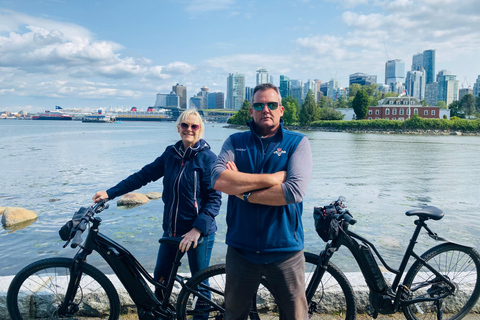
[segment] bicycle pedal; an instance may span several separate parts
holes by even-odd
[[[373,317],[371,318],[376,319],[378,316],[378,312],[373,309],[371,305],[367,305],[365,308],[365,312],[366,312],[368,316]]]

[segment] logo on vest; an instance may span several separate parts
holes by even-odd
[[[245,148],[236,148],[235,151],[241,151],[239,152],[247,151],[247,149]]]
[[[279,156],[280,157],[281,155],[286,153],[287,152],[281,149],[282,148],[277,148],[277,150],[273,152],[275,154]]]

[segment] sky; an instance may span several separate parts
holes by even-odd
[[[80,108],[85,111],[101,108],[123,109],[135,106],[141,110],[154,105],[157,93],[169,93],[177,82],[186,86],[188,98],[197,94],[204,85],[212,92],[225,92],[228,73],[243,73],[246,77],[246,85],[254,88],[256,69],[267,68],[278,86],[280,74],[303,81],[318,79],[325,82],[336,78],[342,87],[348,87],[349,75],[358,72],[376,75],[379,83],[384,83],[385,61],[398,58],[404,61],[406,70],[410,70],[413,55],[428,49],[436,49],[436,73],[444,68],[456,75],[460,88],[472,87],[480,74],[480,0],[335,0],[142,0],[138,1],[108,0],[0,0],[0,111],[17,111],[42,112],[60,106],[65,109]]]

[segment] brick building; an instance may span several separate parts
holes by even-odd
[[[405,96],[400,97],[388,97],[379,101],[379,106],[369,106],[368,113],[366,119],[371,120],[377,119],[398,120],[404,121],[408,119],[413,115],[417,114],[420,118],[442,118],[445,114],[448,120],[450,117],[450,109],[441,109],[437,106],[422,106],[416,98]]]

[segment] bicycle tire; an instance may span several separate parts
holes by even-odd
[[[189,280],[186,285],[190,288],[194,288],[198,290],[200,284],[208,279],[208,286],[204,286],[210,294],[209,298],[223,308],[225,307],[224,298],[224,293],[226,280],[225,263],[208,267],[201,271]],[[210,306],[205,306],[205,308],[197,307],[199,299],[195,294],[183,288],[178,296],[176,308],[178,319],[224,319],[224,313],[218,308]],[[258,310],[263,310],[267,304],[274,303],[273,297],[265,285],[263,279],[260,284],[255,298],[256,302],[252,306],[249,316],[250,319],[276,319],[277,317],[258,312]]]
[[[10,285],[7,294],[7,300],[8,310],[12,320],[39,319],[60,319],[57,312],[68,286],[70,275],[70,269],[73,264],[73,259],[67,258],[49,258],[37,261],[25,267],[15,276]],[[78,319],[87,320],[91,318],[99,319],[118,320],[120,309],[118,293],[109,279],[102,272],[90,265],[85,263],[81,266],[83,272],[74,302],[78,308],[72,306],[70,319]]]
[[[329,262],[321,281],[318,286],[312,299],[309,303],[309,319],[350,320],[356,319],[356,310],[357,306],[356,297],[353,289],[349,281],[343,272],[333,263]],[[310,282],[314,272],[317,267],[317,263],[319,256],[313,253],[305,252],[306,264],[306,275],[305,279],[307,287]]]
[[[475,249],[451,243],[445,243],[434,247],[424,253],[421,257],[443,275],[447,277],[456,284],[456,289],[453,294],[443,299],[444,312],[443,317],[444,320],[453,320],[462,319],[472,309],[479,297],[480,293],[480,255]],[[425,296],[432,297],[446,292],[445,286],[439,281],[435,281],[433,273],[426,268],[417,260],[411,267],[407,273],[403,284],[410,289],[410,298],[420,298]],[[403,310],[405,317],[409,320],[418,320],[437,319],[437,310],[434,302],[423,302],[405,306]]]

